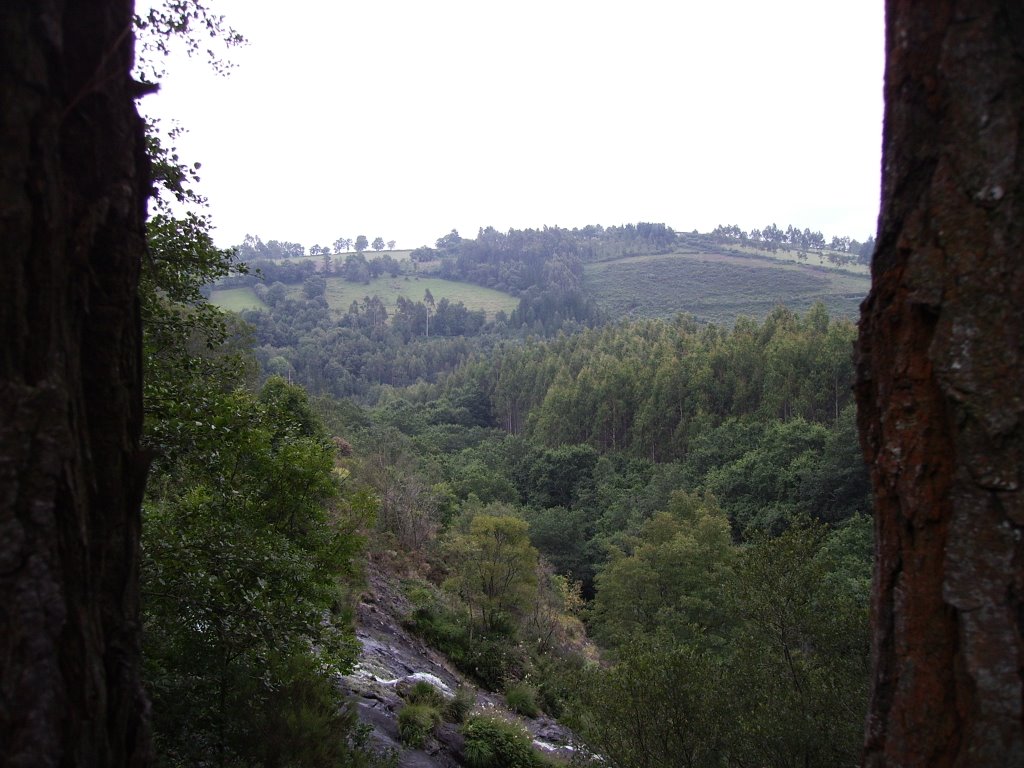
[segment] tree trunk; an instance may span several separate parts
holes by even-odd
[[[888,0],[882,207],[871,292],[862,307],[856,390],[862,446],[871,467],[875,498],[877,552],[872,610],[874,665],[864,758],[867,766],[1024,766],[1022,627],[1024,623],[1024,496],[1020,487],[1024,449],[1024,251],[1024,188],[1021,183],[1024,138],[1024,8],[1018,2],[991,0],[917,2]]]
[[[3,299],[0,303],[0,595],[0,764],[7,766],[118,766],[147,764],[149,752],[147,705],[140,681],[138,569],[140,514],[145,468],[139,445],[142,420],[140,322],[136,287],[145,244],[144,225],[148,167],[129,74],[134,47],[131,0],[4,0],[0,5],[0,238],[3,250]]]

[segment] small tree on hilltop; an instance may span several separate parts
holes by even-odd
[[[452,229],[451,232],[437,239],[436,244],[437,249],[446,253],[452,253],[457,250],[462,239],[456,229]]]

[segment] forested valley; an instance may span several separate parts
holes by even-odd
[[[4,104],[3,227],[8,251],[2,376],[0,764],[15,766],[482,768],[716,768],[1024,764],[1021,491],[1021,176],[1017,154],[1024,79],[1020,18],[995,1],[962,13],[927,14],[887,1],[879,242],[794,226],[683,232],[652,222],[443,234],[431,245],[403,251],[381,235],[336,238],[330,248],[250,236],[224,249],[197,184],[199,167],[178,154],[182,128],[142,117],[139,104],[162,88],[163,59],[175,44],[222,75],[230,66],[216,51],[246,42],[201,0],[10,3],[0,15]],[[573,14],[571,30],[518,13],[472,19],[487,34],[465,35],[432,5],[415,25],[376,18],[393,51],[426,41],[415,74],[402,61],[392,82],[428,97],[415,115],[372,77],[372,99],[303,92],[301,78],[279,77],[303,107],[290,110],[268,76],[224,125],[239,143],[277,112],[310,139],[305,164],[290,140],[287,172],[306,164],[332,187],[327,195],[271,182],[272,141],[244,147],[233,208],[269,226],[289,202],[321,236],[343,210],[383,233],[419,231],[422,213],[530,221],[513,210],[523,198],[575,222],[557,200],[584,201],[585,183],[628,212],[675,202],[727,201],[741,217],[783,189],[763,150],[738,163],[760,131],[792,181],[804,156],[817,163],[806,189],[840,208],[852,178],[821,159],[852,147],[840,130],[864,110],[836,78],[816,91],[818,113],[841,116],[824,132],[808,111],[767,111],[756,121],[735,86],[699,93],[681,78],[643,98],[648,72],[679,73],[681,16],[657,31],[640,12],[604,16],[617,58]],[[322,3],[294,49],[274,48],[274,77],[309,51],[327,54],[322,72],[366,60],[378,75],[392,62],[356,42],[381,40],[364,24],[337,46]],[[601,90],[579,89],[539,55],[532,89],[463,88],[453,76],[549,47]],[[734,142],[718,152],[674,121],[609,120],[606,59],[636,103],[701,105],[690,121]],[[801,68],[827,71],[825,50],[812,56],[802,8],[788,20]],[[714,184],[668,163],[663,140],[710,159]],[[848,65],[865,39],[844,17],[840,33],[820,37]],[[335,145],[374,159],[370,174],[327,163]],[[776,49],[760,56],[725,15],[730,41],[766,74]],[[553,149],[516,195],[508,168]],[[400,159],[406,148],[441,161],[440,173],[416,173]],[[814,132],[833,141],[827,153],[778,140]],[[425,66],[442,48],[457,53],[441,71]],[[671,56],[658,67],[628,40]],[[452,95],[474,93],[472,114]],[[269,23],[302,19],[299,6]]]
[[[663,225],[499,233],[483,229],[475,242],[445,235],[431,251],[374,267],[414,281],[429,268],[449,279],[515,292],[520,303],[511,313],[470,310],[458,302],[398,298],[389,308],[376,294],[341,311],[328,306],[324,269],[267,275],[213,244],[203,216],[177,217],[163,205],[148,224],[152,260],[144,280],[147,442],[154,459],[144,505],[144,653],[160,765],[403,765],[408,753],[426,754],[439,728],[458,729],[461,764],[486,767],[566,763],[535,749],[514,718],[555,717],[577,734],[572,761],[628,766],[839,765],[856,762],[866,704],[868,664],[867,609],[871,539],[869,488],[857,442],[851,393],[853,324],[817,303],[799,314],[780,305],[760,319],[739,316],[727,327],[680,314],[664,319],[616,319],[601,310],[581,281],[584,259],[672,250],[679,236]],[[420,680],[394,714],[400,749],[383,749],[334,682],[360,658],[353,620],[370,565],[393,580],[409,607],[403,626],[446,657],[469,681],[451,697]],[[266,307],[231,315],[206,300],[212,289],[255,284]],[[172,193],[185,190],[173,156],[154,139],[150,145]],[[505,716],[473,704],[473,690],[503,695]],[[353,257],[345,280],[367,281],[373,261]]]
[[[144,669],[158,766],[448,766],[503,768],[561,765],[666,766],[837,766],[857,762],[867,702],[869,651],[867,612],[872,551],[869,488],[854,425],[851,303],[864,295],[863,261],[873,244],[774,224],[749,232],[726,224],[707,234],[677,232],[660,223],[479,232],[467,239],[454,230],[411,252],[363,235],[323,248],[250,236],[234,250],[215,247],[195,172],[153,128],[147,143],[158,189],[147,227],[149,254],[142,276],[145,446],[152,461],[143,506],[141,583]],[[360,624],[382,605],[401,607],[392,620],[460,674],[457,689],[421,672],[384,681],[364,664]],[[360,675],[389,694],[371,701],[346,697],[344,681]],[[523,725],[559,722],[539,732],[572,734],[557,750]],[[670,289],[644,305],[637,273]],[[715,295],[712,307],[686,301]]]

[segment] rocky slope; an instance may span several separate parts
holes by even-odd
[[[403,628],[402,619],[412,613],[412,608],[393,577],[372,562],[367,565],[367,588],[361,598],[357,610],[357,636],[363,647],[356,670],[342,678],[342,685],[356,703],[360,720],[372,729],[371,740],[380,749],[396,751],[400,768],[448,768],[465,765],[462,753],[462,739],[457,725],[443,723],[423,750],[404,748],[399,738],[397,717],[403,703],[399,691],[418,680],[426,680],[450,695],[462,685],[477,692],[474,711],[491,710],[523,724],[533,736],[534,746],[548,755],[568,761],[573,753],[573,733],[545,715],[532,720],[520,717],[508,711],[502,696],[480,689],[457,670],[440,654]]]

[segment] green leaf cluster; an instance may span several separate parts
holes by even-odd
[[[143,597],[146,669],[154,704],[154,723],[160,749],[172,760],[200,761],[212,751],[233,753],[240,761],[263,741],[251,741],[263,713],[285,685],[294,659],[314,654],[320,669],[344,672],[350,668],[358,651],[343,604],[342,580],[360,543],[346,528],[332,520],[331,506],[340,513],[332,447],[321,438],[303,435],[303,426],[286,411],[240,389],[220,395],[207,415],[219,431],[215,449],[189,450],[154,475],[144,505]],[[204,432],[205,422],[193,428]]]
[[[465,532],[455,533],[447,543],[448,561],[454,564],[454,573],[447,583],[448,588],[458,594],[469,611],[471,619],[484,633],[499,631],[504,627],[512,626],[529,607],[537,595],[537,580],[538,552],[530,543],[527,521],[510,515],[479,514],[472,517]]]
[[[408,703],[399,710],[398,717],[398,729],[400,738],[403,744],[415,749],[422,748],[441,720],[439,712],[436,707],[423,703]]]
[[[628,548],[632,551],[616,550],[597,578],[597,592],[590,615],[591,633],[611,647],[628,642],[631,638],[666,631],[677,637],[704,645],[720,642],[730,620],[723,606],[727,580],[731,577],[735,553],[728,518],[712,496],[701,497],[681,491],[673,493],[669,507],[646,521]]]
[[[748,544],[700,553],[677,545],[681,531],[668,519],[656,515],[633,554],[612,561],[600,576],[593,625],[612,642],[617,662],[610,670],[593,669],[585,676],[571,716],[594,748],[616,766],[724,766],[773,765],[831,766],[857,763],[867,698],[869,656],[867,601],[869,522],[857,517],[832,533],[823,525],[797,521],[777,537],[758,532]],[[632,590],[640,603],[662,597],[661,615],[642,615],[626,628],[610,608],[627,609],[618,598]],[[678,573],[681,590],[667,593],[657,578],[666,571]],[[704,582],[686,579],[692,566],[713,566]],[[706,628],[707,609],[714,608],[718,621],[713,632]]]
[[[153,730],[159,765],[368,766],[376,760],[361,741],[354,713],[345,708],[329,677],[352,667],[358,650],[345,593],[362,542],[356,531],[373,509],[366,499],[343,487],[335,466],[335,453],[301,389],[273,378],[257,394],[251,391],[254,369],[244,327],[205,302],[204,285],[243,268],[213,244],[207,218],[194,212],[173,216],[164,200],[149,223],[150,256],[144,267],[140,295],[144,332],[145,443],[154,458],[143,506],[142,599],[144,671],[153,707]],[[185,204],[202,203],[188,188],[194,176],[154,139],[150,142],[159,183],[172,197]]]
[[[507,686],[505,692],[506,703],[512,711],[525,717],[536,718],[541,712],[537,699],[538,695],[536,688],[526,682],[516,682]]]
[[[472,768],[541,768],[547,764],[539,754],[533,750],[529,735],[521,726],[493,715],[472,716],[463,727],[463,734],[465,742],[464,751],[467,762]]]

